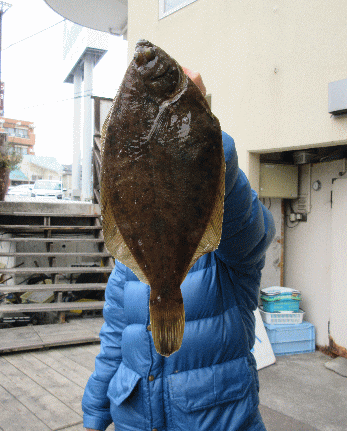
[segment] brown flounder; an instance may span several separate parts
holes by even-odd
[[[141,281],[150,285],[150,320],[153,340],[157,353],[167,357],[181,347],[184,330],[185,314],[180,286],[190,269],[200,256],[217,248],[221,235],[223,213],[225,164],[220,125],[197,86],[185,75],[180,65],[160,48],[145,40],[137,42],[134,58],[130,63],[103,129],[102,143],[101,206],[105,242],[110,253],[134,272]]]

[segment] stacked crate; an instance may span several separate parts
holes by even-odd
[[[275,355],[281,355],[303,353],[313,352],[315,349],[315,329],[313,325],[308,322],[303,321],[304,311],[300,309],[301,293],[297,290],[289,288],[276,286],[266,288],[261,290],[261,297],[262,305],[259,309],[271,344]]]

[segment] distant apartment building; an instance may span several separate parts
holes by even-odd
[[[23,156],[28,154],[29,155],[33,155],[35,154],[34,150],[35,140],[34,126],[33,122],[26,121],[6,118],[0,116],[0,130],[5,132],[7,135],[7,140],[10,146],[14,148],[15,152]]]

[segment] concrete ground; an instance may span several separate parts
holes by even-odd
[[[259,371],[260,387],[260,409],[267,431],[347,431],[347,378],[340,375],[326,368],[324,364],[333,359],[320,352],[315,353],[276,357],[276,363]]]

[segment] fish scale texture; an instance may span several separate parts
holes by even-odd
[[[185,310],[185,329],[182,345],[179,351],[166,358],[156,353],[149,326],[149,307],[150,289],[148,285],[141,282],[129,268],[118,261],[108,281],[104,311],[105,322],[100,333],[101,349],[95,363],[95,370],[87,384],[82,403],[84,414],[84,426],[103,431],[113,421],[117,431],[237,431],[264,431],[265,427],[258,412],[258,380],[255,361],[250,351],[254,343],[255,322],[253,312],[257,305],[261,273],[264,263],[266,250],[274,235],[274,224],[270,212],[261,204],[238,165],[234,143],[231,137],[223,132],[223,144],[226,163],[224,215],[221,241],[218,249],[199,258],[190,270],[181,287]]]

